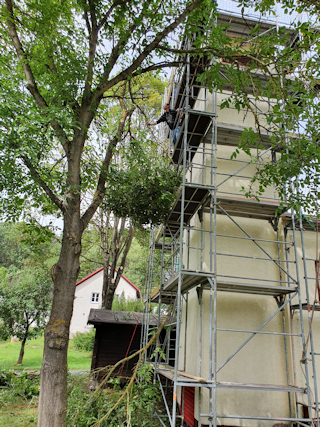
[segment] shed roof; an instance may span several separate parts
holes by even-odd
[[[144,324],[144,313],[131,312],[110,310],[102,309],[91,309],[89,314],[88,321],[89,324],[130,324],[135,325],[136,323],[140,324]],[[153,326],[158,326],[158,315],[149,314],[149,324]],[[160,323],[164,318],[164,316],[160,316]]]

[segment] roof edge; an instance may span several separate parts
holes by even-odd
[[[76,287],[77,286],[84,282],[90,278],[94,276],[98,273],[103,270],[103,267],[100,268],[87,276],[76,283]],[[127,277],[122,274],[121,277],[139,293],[140,296],[140,289],[131,282]],[[118,272],[118,269],[114,270],[117,272]]]

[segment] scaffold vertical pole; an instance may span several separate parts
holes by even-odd
[[[305,284],[306,294],[306,298],[308,309],[308,322],[310,330],[310,341],[311,355],[313,375],[314,389],[315,400],[316,416],[316,423],[317,427],[319,427],[319,403],[318,398],[317,381],[315,361],[315,356],[313,339],[312,324],[310,309],[309,310],[310,305],[309,288],[308,279],[308,275],[306,263],[306,256],[305,251],[303,231],[302,220],[302,211],[300,211],[299,225],[301,237],[301,241],[302,255],[304,272]],[[307,347],[304,352],[307,353]]]
[[[190,68],[190,55],[187,55],[186,74],[186,94],[185,117],[183,141],[183,164],[182,183],[181,206],[180,229],[179,261],[179,270],[177,296],[177,321],[176,332],[175,355],[174,383],[173,390],[173,401],[171,427],[175,427],[177,407],[177,381],[178,371],[180,339],[181,321],[181,291],[183,276],[182,274],[183,260],[184,232],[184,209],[185,199],[186,177],[187,146],[189,111],[189,90]],[[187,40],[187,50],[189,47],[189,40]]]

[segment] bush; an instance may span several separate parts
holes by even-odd
[[[135,312],[142,312],[143,310],[143,305],[140,299],[137,300],[133,298],[128,297],[127,299],[125,296],[123,291],[120,296],[116,295],[115,294],[112,306],[112,310],[122,311]]]
[[[157,419],[151,417],[153,405],[158,403],[160,399],[160,391],[158,385],[153,383],[153,369],[148,365],[142,365],[139,370],[140,381],[134,384],[129,402],[125,398],[111,414],[108,419],[99,424],[102,427],[122,427],[128,425],[132,427],[162,427]],[[89,376],[81,375],[83,376],[69,376],[68,387],[68,400],[67,427],[85,427],[95,425],[114,405],[123,394],[123,390],[105,389],[107,390],[98,390],[94,393],[89,390]],[[161,413],[161,409],[157,407],[157,412]],[[127,423],[129,415],[130,423]]]
[[[2,387],[6,387],[13,396],[19,396],[25,400],[29,400],[33,397],[39,395],[40,377],[29,373],[25,371],[21,371],[20,373],[15,373],[14,371],[1,369],[0,372],[0,384]]]
[[[76,349],[80,351],[91,351],[93,350],[95,335],[95,329],[93,328],[86,332],[77,332],[73,338],[72,341]]]

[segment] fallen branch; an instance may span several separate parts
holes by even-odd
[[[121,402],[127,395],[129,400],[129,396],[132,390],[132,387],[137,376],[137,373],[142,361],[145,354],[148,349],[152,344],[159,336],[170,315],[172,310],[172,306],[171,306],[168,313],[163,321],[159,327],[156,333],[150,340],[145,347],[136,352],[132,355],[118,362],[109,373],[102,383],[100,385],[97,390],[105,384],[116,367],[125,362],[131,359],[140,353],[141,353],[138,361],[136,365],[132,376],[130,381],[126,387],[123,394],[117,401],[113,407],[108,411],[108,413],[95,423],[94,426],[99,427],[103,421],[105,421],[118,406]]]
[[[114,366],[110,367],[109,372],[103,380],[99,385],[93,394],[87,402],[85,406],[86,408],[93,401],[98,394],[100,394],[103,388],[108,382],[112,374],[116,368],[140,354],[139,360],[136,364],[130,381],[125,388],[123,393],[114,405],[101,419],[96,421],[94,425],[95,427],[99,427],[103,421],[105,421],[118,406],[127,395],[128,403],[129,404],[130,395],[134,382],[136,381],[138,370],[143,360],[145,353],[159,336],[165,325],[172,311],[172,306],[171,306],[166,316],[160,325],[157,331],[151,338],[144,348],[142,348],[131,355],[117,362]],[[75,426],[76,421],[80,412],[80,410],[74,418],[72,426]],[[96,374],[102,371],[105,371],[105,367],[94,371],[93,374]]]

